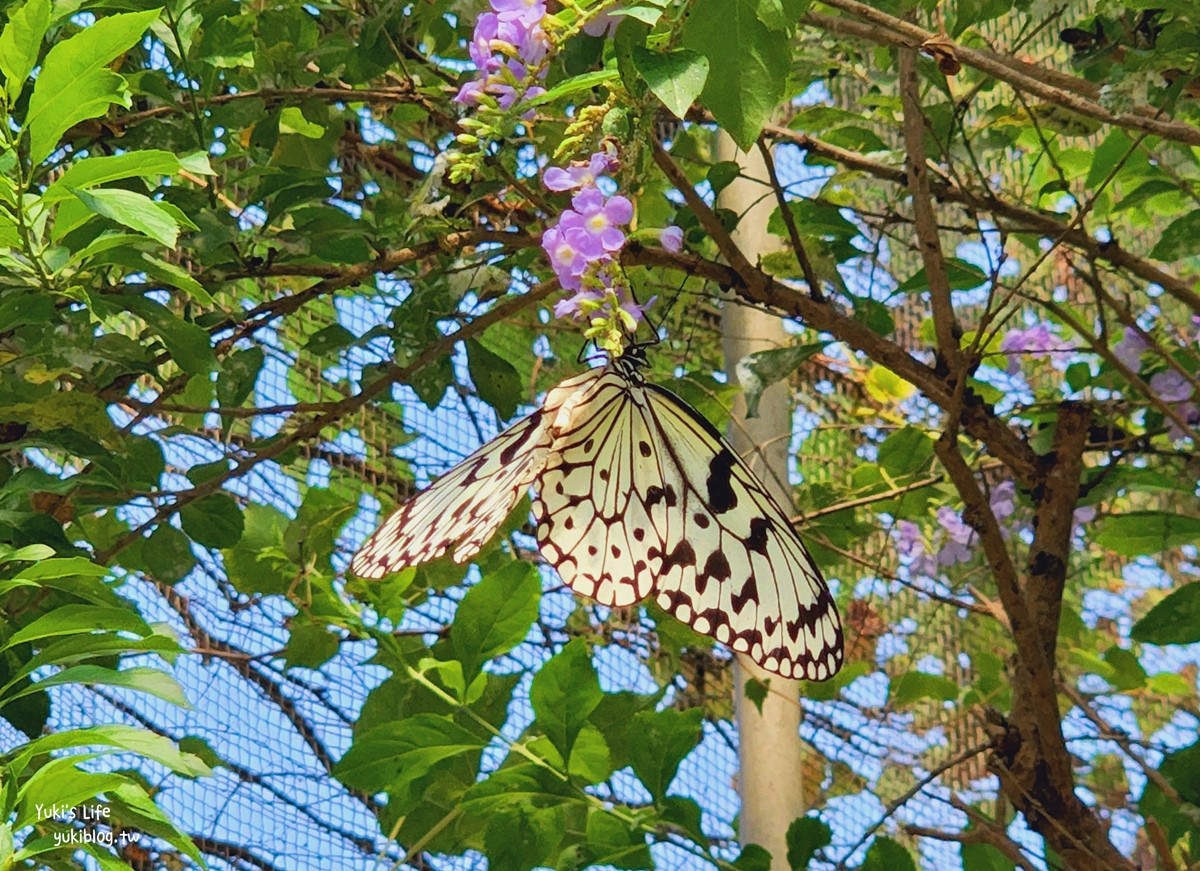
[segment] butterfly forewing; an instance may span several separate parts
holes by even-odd
[[[460,563],[472,558],[495,533],[546,462],[559,412],[586,393],[588,383],[597,379],[597,372],[588,372],[566,381],[549,392],[541,408],[520,420],[475,451],[430,486],[395,511],[354,556],[350,569],[362,578],[375,578],[440,557],[454,545],[453,559]]]

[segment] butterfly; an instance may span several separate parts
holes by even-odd
[[[627,606],[649,597],[682,622],[746,655],[766,670],[787,678],[825,680],[837,672],[843,661],[843,633],[835,603],[820,572],[784,511],[713,425],[679,396],[644,379],[645,350],[636,344],[601,366],[570,378],[550,390],[540,408],[500,433],[394,512],[353,557],[351,571],[362,578],[375,578],[440,557],[453,547],[453,559],[462,564],[480,551],[531,485],[536,495],[532,504],[540,553],[574,591],[607,606]]]

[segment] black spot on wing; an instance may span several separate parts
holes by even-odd
[[[739,592],[732,595],[731,600],[735,614],[740,615],[748,603],[758,600],[758,592],[755,580],[752,575],[745,583]],[[769,622],[769,618],[764,623],[764,628],[767,628],[765,624]],[[768,627],[768,636],[771,630]]]
[[[719,581],[727,581],[731,574],[730,564],[722,551],[716,550],[711,553],[706,561],[703,570],[704,575]]]
[[[681,540],[675,547],[670,554],[665,555],[663,562],[663,571],[664,573],[676,565],[686,567],[695,565],[696,561],[696,554],[691,544],[686,540]]]
[[[723,447],[710,461],[708,477],[706,481],[707,499],[707,507],[714,513],[719,515],[733,509],[737,504],[737,497],[732,485],[732,471],[736,462],[736,457],[728,448]]]
[[[745,541],[746,548],[763,555],[767,554],[767,533],[773,530],[772,521],[768,518],[760,516],[752,519],[750,523],[750,531]]]

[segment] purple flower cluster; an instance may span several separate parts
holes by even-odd
[[[1001,341],[1000,348],[1008,356],[1007,371],[1010,375],[1019,372],[1019,359],[1021,355],[1044,358],[1049,357],[1059,352],[1072,350],[1072,344],[1063,339],[1042,323],[1029,328],[1018,328],[1009,331]]]
[[[468,52],[478,71],[477,77],[464,84],[453,100],[471,107],[492,100],[502,110],[508,110],[520,99],[529,99],[544,93],[545,89],[536,85],[522,86],[531,75],[545,76],[545,69],[540,66],[549,49],[549,43],[543,28],[543,21],[547,13],[544,0],[490,0],[491,11],[483,14],[477,19]]]
[[[605,174],[618,168],[617,158],[607,151],[598,151],[585,162],[564,168],[552,167],[545,172],[543,182],[547,189],[557,192],[575,191],[570,208],[564,211],[556,224],[543,233],[542,246],[562,287],[576,293],[555,305],[555,317],[569,317],[597,322],[615,318],[620,320],[626,329],[632,329],[644,316],[645,310],[654,300],[641,305],[635,302],[624,278],[617,267],[620,252],[626,243],[625,227],[633,218],[633,205],[627,197],[619,194],[606,195],[599,185]],[[682,249],[683,233],[677,226],[661,231],[660,240],[666,249],[677,252]]]
[[[1176,369],[1167,369],[1156,373],[1150,377],[1148,384],[1151,391],[1165,403],[1172,405],[1180,418],[1193,427],[1200,426],[1200,408],[1194,398],[1193,384]],[[1115,357],[1132,372],[1138,373],[1142,366],[1142,354],[1152,347],[1140,331],[1131,327],[1126,327],[1122,338],[1112,349]],[[1168,436],[1175,441],[1184,438],[1187,434],[1174,419],[1170,419]]]
[[[1141,361],[1141,356],[1151,345],[1144,339],[1140,331],[1127,326],[1124,331],[1122,338],[1112,349],[1114,356],[1127,368],[1135,373],[1140,369]]]
[[[1165,402],[1174,406],[1175,411],[1189,426],[1194,428],[1200,424],[1200,408],[1193,399],[1194,392],[1192,384],[1178,371],[1171,369],[1156,373],[1149,379],[1149,388]],[[1184,438],[1188,435],[1175,420],[1170,420],[1168,435],[1173,441]]]
[[[926,577],[936,577],[941,573],[941,569],[971,561],[979,537],[959,514],[950,507],[943,506],[935,513],[941,529],[934,537],[934,554],[929,551],[919,525],[903,519],[896,524],[896,551],[911,574]],[[1016,487],[1012,481],[1003,481],[992,489],[989,500],[991,509],[998,521],[1004,521],[1014,514],[1016,507]],[[1011,531],[1002,524],[1002,533],[1007,538]]]

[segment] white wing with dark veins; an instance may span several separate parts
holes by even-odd
[[[635,381],[610,366],[592,389],[573,406],[534,481],[538,542],[543,555],[573,589],[606,605],[624,606],[653,594],[659,605],[685,623],[745,654],[767,670],[789,678],[828,679],[839,669],[843,656],[842,632],[836,606],[818,569],[780,506],[710,423],[678,397],[665,389]]]
[[[352,558],[351,571],[362,578],[376,578],[438,558],[453,546],[453,559],[460,564],[472,558],[495,533],[545,464],[556,431],[555,424],[564,407],[569,407],[586,393],[588,384],[600,377],[597,369],[571,378],[549,391],[541,408],[501,432],[395,511]]]

